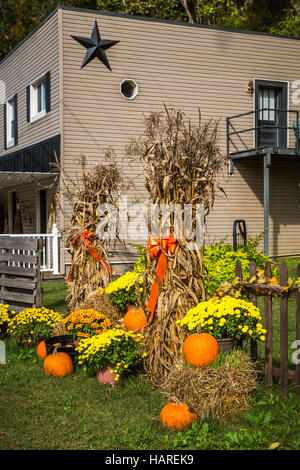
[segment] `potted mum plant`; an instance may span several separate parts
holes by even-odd
[[[113,384],[118,381],[121,375],[126,372],[133,370],[147,354],[142,352],[143,342],[143,336],[140,334],[135,334],[118,329],[111,329],[99,335],[84,339],[80,341],[76,349],[78,354],[78,365],[84,367],[88,375],[92,375],[96,374],[99,383],[109,383]]]
[[[26,347],[36,346],[40,342],[50,336],[53,330],[59,323],[63,321],[63,316],[57,312],[43,307],[39,308],[26,308],[14,316],[8,323],[8,327],[7,332],[13,341]]]
[[[81,339],[85,338],[89,338],[95,335],[99,335],[108,330],[111,326],[111,322],[104,314],[93,309],[81,309],[73,312],[67,316],[64,320],[64,324],[67,331],[73,337],[77,344]]]
[[[251,303],[241,299],[237,299],[229,296],[226,296],[220,299],[212,298],[207,301],[199,303],[196,307],[190,309],[182,320],[178,320],[177,324],[183,328],[185,332],[191,334],[197,332],[200,327],[202,332],[209,333],[215,337],[218,342],[221,351],[228,351],[232,350],[234,343],[249,339],[264,341],[266,332],[261,322],[262,318],[259,309]]]

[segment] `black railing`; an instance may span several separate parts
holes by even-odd
[[[296,148],[299,149],[300,133],[299,110],[286,110],[271,108],[262,108],[258,109],[226,118],[226,127],[227,149],[227,154],[230,154],[230,145],[233,144],[237,152],[238,152],[236,145],[232,141],[231,136],[235,135],[238,136],[240,142],[246,147],[245,150],[249,150],[240,136],[242,134],[255,131],[255,149],[258,150],[259,144],[258,131],[265,129],[271,129],[275,130],[275,140],[274,145],[275,149],[279,147],[279,130],[294,130],[296,137]],[[240,130],[236,130],[232,122],[233,119],[236,119],[254,114],[255,118],[255,123],[254,127],[244,129]],[[275,120],[275,124],[260,124],[259,113],[262,113],[266,111],[274,112]],[[288,123],[288,116],[293,113],[295,114],[296,121],[293,122],[293,126],[283,125],[281,123],[280,117],[284,118]],[[286,116],[282,115],[279,113],[286,113]]]

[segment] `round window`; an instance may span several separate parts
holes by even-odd
[[[127,99],[133,99],[137,96],[138,92],[138,86],[136,82],[132,79],[125,79],[121,82],[120,87],[120,91],[122,96]]]

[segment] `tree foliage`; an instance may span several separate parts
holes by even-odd
[[[300,0],[64,0],[63,5],[107,11],[131,15],[135,15],[194,23],[199,23],[216,26],[300,36]],[[36,0],[1,0],[0,7],[0,60],[12,49],[61,3],[57,0],[40,1]]]

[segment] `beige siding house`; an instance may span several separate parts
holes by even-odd
[[[237,31],[63,7],[59,8],[0,63],[0,79],[5,85],[5,97],[0,114],[0,188],[1,232],[34,234],[50,232],[54,221],[61,230],[68,224],[71,212],[60,188],[59,174],[53,173],[51,165],[56,151],[68,176],[75,179],[77,155],[86,153],[90,166],[102,161],[104,148],[114,146],[124,176],[134,181],[135,201],[147,199],[141,165],[134,165],[123,159],[123,150],[132,135],[143,131],[143,115],[162,108],[163,104],[181,108],[196,121],[200,107],[203,120],[220,119],[219,132],[220,146],[232,156],[230,168],[220,175],[228,198],[220,195],[207,222],[207,242],[213,242],[228,235],[231,242],[234,219],[245,219],[249,236],[258,234],[269,224],[269,235],[265,242],[271,256],[300,254],[300,155],[293,123],[299,121],[300,43],[298,39],[260,33]],[[95,57],[81,68],[89,44],[73,37],[90,38],[96,21],[103,41],[119,41],[105,50],[109,67]],[[134,258],[127,247],[123,253],[115,253],[113,257],[116,267]],[[71,261],[61,245],[60,256],[60,271],[65,273],[65,265]],[[56,194],[64,213],[53,207]],[[233,119],[227,118],[243,114]]]

